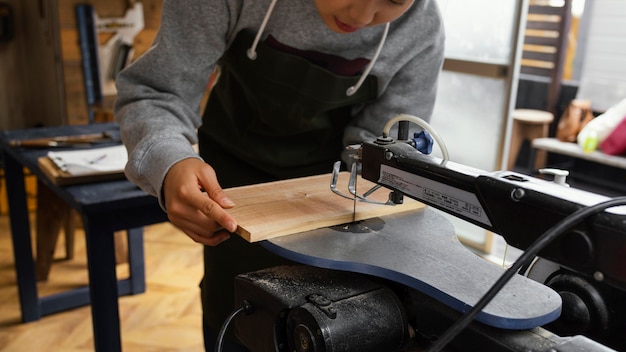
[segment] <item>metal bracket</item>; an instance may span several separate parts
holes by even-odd
[[[367,197],[382,187],[381,185],[377,185],[373,187],[369,190],[361,195],[357,193],[356,188],[358,173],[358,165],[357,161],[352,164],[348,186],[348,190],[351,196],[344,193],[337,189],[337,183],[340,171],[341,161],[337,161],[334,165],[330,184],[330,188],[332,192],[344,198],[352,200],[356,200],[360,201],[374,204],[389,205],[396,205],[390,198],[385,202],[376,201],[368,199]]]

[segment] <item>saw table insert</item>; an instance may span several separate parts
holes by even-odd
[[[352,222],[411,210],[417,210],[426,207],[423,203],[407,198],[400,205],[383,205],[358,201],[355,210],[353,201],[336,195],[330,189],[331,174],[326,174],[300,178],[232,188],[225,190],[229,197],[235,202],[236,206],[228,210],[238,222],[239,226],[236,233],[250,242],[254,242]],[[386,202],[390,190],[381,188],[368,197],[380,202]],[[376,185],[369,181],[359,178],[357,182],[358,192],[364,193]],[[341,172],[336,186],[340,189],[348,189],[349,172]]]

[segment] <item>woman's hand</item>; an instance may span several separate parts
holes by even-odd
[[[218,182],[214,169],[204,161],[194,158],[189,158],[176,163],[168,172],[163,183],[163,192],[165,204],[170,222],[179,228],[196,242],[211,246],[217,245],[230,237],[230,233],[234,232],[237,227],[236,220],[223,209],[231,208],[235,205],[224,192]]]

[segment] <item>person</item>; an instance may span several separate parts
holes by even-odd
[[[164,0],[159,31],[151,48],[115,77],[118,93],[114,112],[130,157],[125,172],[128,178],[147,192],[156,196],[171,222],[194,241],[204,245],[205,274],[201,284],[206,349],[211,351],[217,330],[234,308],[233,279],[238,274],[289,262],[231,234],[238,223],[226,210],[236,205],[226,195],[224,188],[331,172],[335,160],[353,160],[345,146],[377,138],[388,120],[402,112],[429,119],[434,106],[438,77],[442,67],[445,36],[441,16],[435,0]],[[202,116],[200,109],[211,77],[213,82]]]

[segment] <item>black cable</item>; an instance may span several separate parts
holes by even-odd
[[[571,227],[586,218],[612,207],[626,205],[626,197],[617,197],[594,205],[582,208],[571,214],[552,227],[543,234],[532,244],[527,249],[501,277],[496,282],[471,310],[453,324],[431,347],[427,352],[436,352],[440,351],[465,328],[471,323],[474,318],[497,294],[504,286],[518,271],[521,266],[534,257],[547,245]]]
[[[217,337],[216,342],[215,352],[221,352],[223,347],[224,337],[229,326],[232,321],[235,317],[243,312],[247,314],[251,313],[252,307],[248,301],[244,301],[241,306],[230,314],[225,321],[222,326],[219,332]]]

